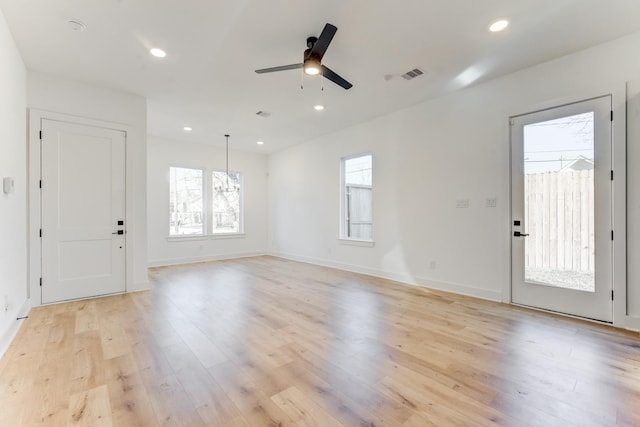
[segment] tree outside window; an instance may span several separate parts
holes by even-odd
[[[204,235],[203,186],[203,170],[186,168],[170,167],[169,181],[170,193],[170,228],[169,233],[172,236],[183,235]]]
[[[242,182],[242,177],[240,173],[236,172],[229,172],[228,177],[226,172],[214,171],[212,174],[212,188],[213,192],[212,196],[212,212],[213,216],[212,223],[212,233],[242,233],[242,214],[241,210]]]

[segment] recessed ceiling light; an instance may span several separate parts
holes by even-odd
[[[151,50],[150,48],[150,53],[154,56],[159,58],[163,58],[166,57],[166,53],[164,50],[157,48],[152,48]]]
[[[492,32],[499,32],[503,30],[509,25],[509,21],[503,19],[495,22],[490,25],[489,30]]]
[[[187,132],[191,132],[192,130],[192,128],[187,126],[186,126],[182,129]]]
[[[69,19],[68,18],[67,23],[73,31],[81,32],[85,30],[86,29],[86,25],[82,22],[78,20],[74,19]]]
[[[314,108],[315,110],[320,111],[324,109],[325,107],[323,105],[319,104],[317,105],[315,105]]]
[[[257,145],[264,145],[264,142],[262,141],[257,141]]]

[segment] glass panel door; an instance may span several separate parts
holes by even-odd
[[[524,125],[524,156],[523,163],[525,178],[524,184],[525,220],[529,236],[525,241],[525,281],[546,285],[591,292],[595,292],[595,260],[594,227],[595,210],[594,197],[594,111],[585,113]]]
[[[512,183],[512,302],[524,305],[611,322],[612,314],[611,291],[612,287],[611,268],[612,245],[611,238],[611,98],[607,96],[515,117],[511,120]]]

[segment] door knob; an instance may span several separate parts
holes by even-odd
[[[116,230],[118,231],[111,233],[114,235],[120,235],[124,234],[124,231],[122,230]]]
[[[525,237],[530,235],[527,233],[522,233],[518,231],[515,231],[513,235],[516,237]]]

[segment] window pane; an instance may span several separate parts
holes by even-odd
[[[182,168],[170,167],[170,235],[200,235],[204,233],[203,226],[204,221],[203,202],[203,170]]]
[[[344,224],[343,237],[364,240],[372,240],[372,155],[363,156],[344,160],[344,181],[343,185],[344,197]]]
[[[345,183],[347,184],[366,185],[370,187],[372,184],[372,156],[370,155],[348,159],[345,160]]]
[[[529,236],[525,242],[525,281],[539,284],[591,292],[595,292],[595,239],[594,122],[594,112],[586,113],[528,125],[524,127],[525,213],[525,222]]]
[[[225,172],[214,171],[212,175],[213,181],[213,216],[212,233],[241,233],[241,174],[236,172],[230,172],[228,176]]]

